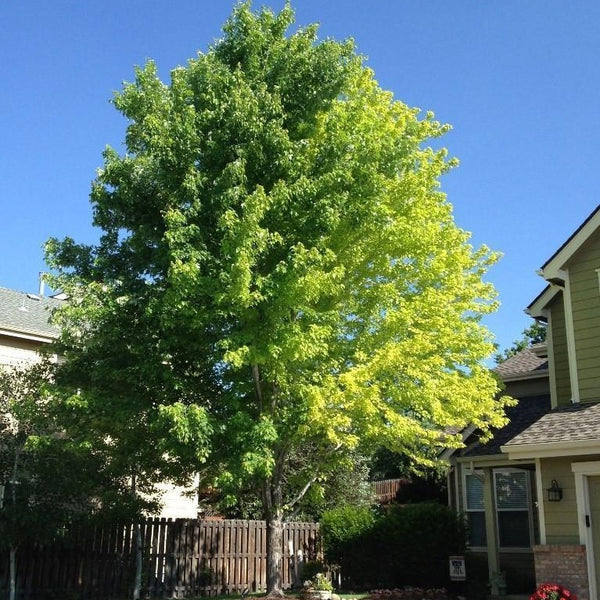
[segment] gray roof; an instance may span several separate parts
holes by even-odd
[[[472,457],[498,455],[502,454],[501,447],[528,428],[551,409],[551,401],[548,393],[535,396],[517,398],[519,404],[507,408],[505,412],[508,419],[507,425],[499,429],[492,429],[492,438],[485,443],[479,442],[480,430],[475,430],[465,442],[465,448],[458,451],[459,456]],[[548,376],[548,363],[545,343],[540,343],[520,351],[495,367],[494,371],[503,379],[512,380],[526,379],[534,375]]]
[[[540,356],[539,350],[545,347],[545,343],[524,349],[495,367],[494,371],[499,374],[502,379],[520,376],[532,375],[539,372],[541,374],[548,370],[548,360],[546,356]]]
[[[487,443],[481,443],[478,441],[473,445],[468,447],[463,451],[462,456],[469,456],[474,457],[479,456],[496,455],[501,454],[501,447],[520,434],[545,415],[551,408],[550,395],[540,395],[542,396],[528,397],[519,400],[517,405],[506,408],[506,415],[509,421],[505,427],[493,431],[493,437]]]
[[[5,288],[0,287],[0,329],[16,333],[44,337],[57,337],[59,328],[49,323],[51,311],[61,305],[62,301],[51,297],[41,297],[34,294],[29,294]]]
[[[600,440],[600,402],[582,402],[570,405],[558,407],[540,418],[539,420],[517,435],[505,445],[509,446],[566,442],[592,441]]]

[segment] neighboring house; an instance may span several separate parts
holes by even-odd
[[[52,310],[62,304],[60,299],[33,294],[27,294],[0,287],[0,365],[9,365],[40,360],[39,351],[42,346],[49,343],[58,336],[58,329],[49,323],[49,318]]]
[[[473,548],[487,551],[490,569],[503,569],[503,542],[523,544],[523,563],[528,552],[533,554],[536,583],[551,581],[565,585],[582,600],[600,600],[600,208],[599,206],[542,267],[539,273],[548,284],[526,311],[534,318],[547,323],[548,373],[547,383],[551,410],[528,418],[531,422],[519,431],[509,431],[530,407],[530,399],[519,395],[524,385],[530,386],[541,369],[535,368],[528,374],[510,375],[510,360],[497,370],[506,383],[509,395],[516,385],[521,402],[508,413],[512,420],[506,431],[498,432],[491,443],[496,453],[488,459],[478,455],[469,463],[469,447],[449,457],[457,495],[455,504],[467,512],[469,520],[474,524],[471,543]],[[484,473],[480,483],[468,483],[477,471]],[[487,538],[476,532],[483,528],[479,511],[483,516]]]
[[[44,345],[50,343],[58,337],[59,330],[49,322],[52,310],[59,307],[64,300],[60,296],[48,297],[41,294],[28,294],[0,287],[0,365],[12,365],[34,362],[40,360],[39,352]],[[161,483],[160,489],[163,494],[161,512],[153,516],[169,518],[196,518],[198,511],[198,499],[187,495],[184,489]]]

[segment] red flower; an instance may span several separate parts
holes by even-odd
[[[572,594],[569,590],[560,584],[543,583],[539,585],[536,591],[530,596],[530,600],[577,600],[576,596]]]

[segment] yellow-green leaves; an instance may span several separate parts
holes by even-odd
[[[418,457],[428,457],[446,429],[474,424],[484,429],[503,423],[496,379],[480,364],[494,350],[488,333],[478,320],[496,306],[495,291],[482,277],[498,257],[487,248],[472,248],[468,234],[457,227],[439,178],[458,162],[431,142],[450,129],[431,114],[406,105],[381,88],[350,42],[318,41],[316,26],[288,33],[294,15],[289,5],[279,14],[237,6],[219,42],[172,73],[170,84],[160,82],[154,63],[147,64],[114,100],[129,121],[126,156],[107,150],[92,192],[95,220],[105,234],[96,248],[53,242],[48,249],[66,284],[83,299],[66,310],[64,344],[72,348],[84,380],[103,400],[128,390],[142,414],[159,414],[177,448],[210,441],[207,468],[221,474],[220,485],[233,488],[281,477],[290,456],[310,443],[318,459],[376,441]],[[74,334],[89,335],[85,343]]]

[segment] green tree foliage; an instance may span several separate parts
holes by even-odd
[[[101,490],[109,490],[108,481],[102,478],[102,467],[100,461],[85,449],[71,445],[58,431],[52,409],[52,402],[47,392],[52,370],[48,362],[26,366],[4,367],[0,370],[0,492],[0,544],[10,551],[10,598],[14,600],[16,593],[16,558],[18,550],[24,544],[47,541],[61,535],[72,521],[98,512]]]
[[[521,338],[513,343],[512,346],[499,353],[495,354],[494,359],[497,365],[520,352],[531,345],[545,342],[546,339],[547,325],[538,321],[534,321],[532,325],[523,330]]]
[[[323,465],[318,461],[305,445],[298,451],[294,450],[286,463],[282,484],[284,504],[289,505],[292,499],[308,480],[312,482],[304,497],[296,503],[293,510],[288,512],[286,516],[287,520],[308,521],[320,521],[323,513],[337,507],[349,505],[369,508],[375,503],[375,497],[372,484],[370,480],[369,460],[357,452],[338,453]],[[217,488],[202,495],[202,510],[209,514],[217,512],[228,518],[261,519],[264,514],[260,496],[255,486],[249,486],[239,494],[234,505],[225,503],[222,493]],[[312,475],[316,466],[321,464],[320,475],[316,480]]]
[[[64,489],[65,477],[56,477],[62,470],[77,462],[77,457],[68,453],[60,440],[47,439],[49,418],[47,409],[48,400],[43,391],[49,373],[47,365],[37,364],[32,366],[7,367],[0,369],[0,483],[3,487],[0,517],[0,539],[3,544],[18,546],[24,542],[44,538],[53,533],[63,522],[63,516],[68,519],[71,511],[65,510],[65,503],[73,504],[74,509],[79,503],[73,501],[73,494],[78,494],[77,490],[68,492]]]
[[[269,529],[268,590],[279,590],[281,524],[316,481],[332,472],[340,454],[380,444],[421,457],[441,441],[441,430],[473,424],[483,429],[503,424],[503,402],[496,400],[497,383],[480,362],[493,351],[490,334],[478,323],[481,316],[495,309],[495,292],[481,277],[497,257],[486,248],[473,249],[468,235],[454,224],[451,206],[439,188],[439,177],[455,164],[446,151],[429,146],[449,128],[383,91],[350,42],[318,41],[316,25],[287,34],[295,15],[288,5],[278,14],[240,4],[225,25],[223,36],[213,47],[172,72],[169,84],[159,80],[154,62],[136,70],[135,80],[114,97],[115,106],[128,120],[125,155],[108,148],[91,193],[95,224],[103,231],[98,245],[84,246],[70,239],[48,241],[48,262],[59,273],[53,283],[72,299],[58,318],[64,332],[58,349],[68,358],[60,382],[81,392],[70,400],[101,425],[115,442],[153,439],[150,448],[183,472],[201,468],[232,505],[241,489],[257,490]],[[290,461],[308,446],[314,463],[294,480],[295,493],[286,497],[284,489]]]
[[[299,513],[303,520],[313,520],[320,521],[324,512],[343,506],[353,506],[359,508],[371,508],[376,501],[372,484],[369,477],[370,473],[368,459],[355,451],[350,451],[340,456],[340,460],[328,472],[327,476],[316,482],[312,486],[299,507]]]

